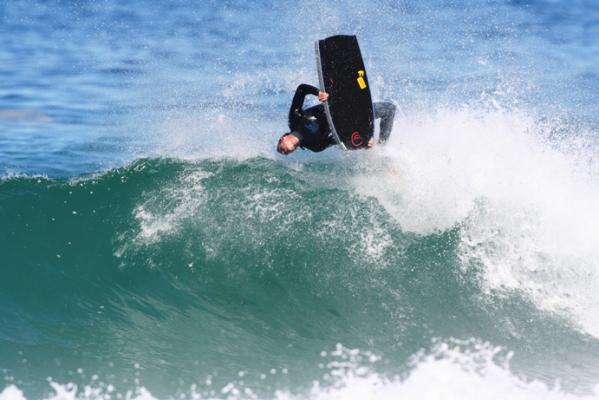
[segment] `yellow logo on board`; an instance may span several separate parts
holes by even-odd
[[[357,81],[359,86],[362,90],[366,88],[367,86],[364,78],[365,74],[365,71],[363,70],[359,70],[358,72],[358,76]]]

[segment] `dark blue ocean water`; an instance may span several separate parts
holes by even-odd
[[[599,143],[599,3],[590,0],[488,1],[200,1],[0,1],[0,400],[29,399],[185,398],[348,399],[385,398],[548,399],[599,398]],[[317,155],[300,151],[286,158],[273,150],[278,136],[285,131],[290,100],[298,83],[317,84],[313,41],[338,33],[358,35],[374,98],[394,101],[399,109],[389,145],[347,155],[334,148]]]

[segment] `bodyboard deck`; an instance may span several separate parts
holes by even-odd
[[[321,90],[326,91],[329,95],[328,101],[324,103],[328,121],[334,137],[338,144],[344,149],[357,149],[366,147],[374,132],[374,119],[371,95],[367,76],[356,36],[350,35],[336,35],[316,42],[317,65]]]

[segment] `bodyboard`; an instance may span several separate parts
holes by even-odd
[[[329,93],[329,98],[324,104],[326,115],[333,135],[338,144],[344,149],[357,149],[366,147],[374,132],[374,119],[371,95],[367,76],[356,36],[350,35],[336,35],[316,42],[316,49],[317,65],[321,90]]]

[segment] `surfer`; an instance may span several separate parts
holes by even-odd
[[[283,134],[280,138],[277,145],[277,151],[282,154],[287,155],[293,152],[299,147],[316,152],[320,152],[336,143],[328,123],[323,105],[319,104],[303,110],[303,105],[306,95],[310,94],[318,97],[321,102],[327,101],[329,96],[326,92],[319,91],[316,87],[306,84],[300,84],[296,90],[289,112],[289,124],[290,132]],[[379,143],[383,143],[388,140],[392,129],[396,106],[389,102],[375,102],[373,105],[374,119],[381,118]],[[368,143],[369,148],[374,146],[374,138],[371,138]]]

